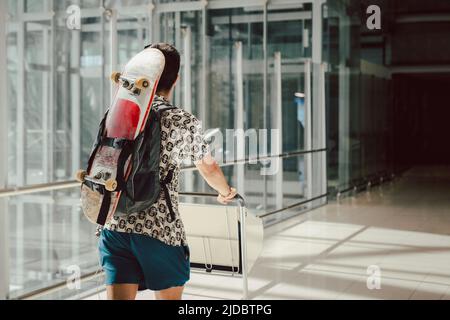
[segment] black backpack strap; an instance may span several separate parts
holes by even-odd
[[[163,179],[160,183],[165,196],[166,203],[168,207],[170,215],[171,215],[172,221],[175,221],[176,217],[175,213],[173,209],[172,203],[169,190],[167,185],[171,183],[173,179],[174,170],[172,168],[168,173],[164,180]]]
[[[171,216],[172,221],[175,221],[176,217],[176,215],[173,209],[173,207],[171,199],[169,190],[167,185],[171,183],[173,179],[174,170],[172,169],[171,168],[166,176],[160,183],[162,189],[164,193],[167,206],[168,206],[169,212]],[[161,115],[163,112],[172,110],[177,109],[176,107],[172,106],[165,106],[161,107],[158,107],[156,110],[157,113],[160,120]]]
[[[113,194],[109,191],[102,185],[97,184],[90,181],[86,181],[82,183],[92,190],[98,192],[103,195],[103,197],[99,212],[96,223],[101,226],[104,226],[110,210],[111,200],[111,194]]]
[[[106,121],[107,116],[109,112],[109,109],[105,114],[99,126],[99,130],[97,136],[96,141],[94,144],[93,149],[89,158],[88,163],[87,171],[89,172],[91,168],[93,161],[97,152],[100,147],[100,144],[104,135],[104,132]]]
[[[117,166],[116,180],[118,185],[117,189],[123,191],[129,197],[129,193],[127,189],[127,183],[125,180],[125,167],[126,163],[129,158],[133,153],[134,145],[134,141],[127,141],[121,148],[122,150],[119,156]]]
[[[110,210],[111,202],[111,192],[105,189],[103,196],[103,198],[98,217],[97,222],[98,225],[104,226],[106,222],[107,217]]]

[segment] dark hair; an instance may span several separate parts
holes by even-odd
[[[180,55],[176,48],[170,44],[164,43],[159,43],[155,44],[150,44],[144,48],[155,48],[159,50],[164,54],[166,62],[165,63],[165,67],[162,76],[161,76],[157,90],[157,92],[166,91],[170,90],[176,81],[180,70]]]

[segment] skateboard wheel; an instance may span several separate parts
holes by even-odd
[[[105,187],[107,191],[114,192],[117,188],[117,181],[112,179],[105,181]]]
[[[113,72],[111,75],[111,80],[116,83],[120,83],[119,82],[121,76],[121,73],[119,72]]]
[[[87,177],[87,172],[84,170],[79,170],[76,174],[76,180],[79,182],[83,183],[85,180],[86,175]]]
[[[148,80],[145,78],[140,78],[135,81],[135,87],[142,90],[143,89],[148,88],[150,84]]]

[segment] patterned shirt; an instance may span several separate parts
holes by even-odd
[[[130,214],[126,217],[113,217],[105,226],[105,228],[112,231],[140,234],[150,236],[172,246],[183,246],[187,245],[186,236],[183,223],[180,217],[178,209],[179,197],[179,177],[181,164],[188,162],[193,162],[200,161],[210,151],[204,139],[201,124],[193,115],[181,109],[177,108],[162,113],[161,118],[161,128],[160,179],[163,180],[167,175],[170,170],[173,170],[173,177],[172,182],[167,185],[169,190],[172,205],[176,220],[172,220],[163,190],[161,190],[158,200],[148,209],[140,212]],[[171,106],[170,103],[161,97],[155,96],[152,108],[159,108],[162,106]]]

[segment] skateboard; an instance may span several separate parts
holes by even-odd
[[[101,125],[99,137],[88,164],[87,170],[79,170],[76,174],[76,178],[81,184],[81,207],[88,220],[94,224],[103,225],[114,215],[122,193],[120,181],[127,181],[131,171],[131,153],[123,152],[145,128],[150,112],[157,86],[165,65],[165,59],[163,54],[159,49],[147,48],[136,55],[127,63],[122,73],[114,72],[111,76],[111,80],[117,85],[113,101]]]

